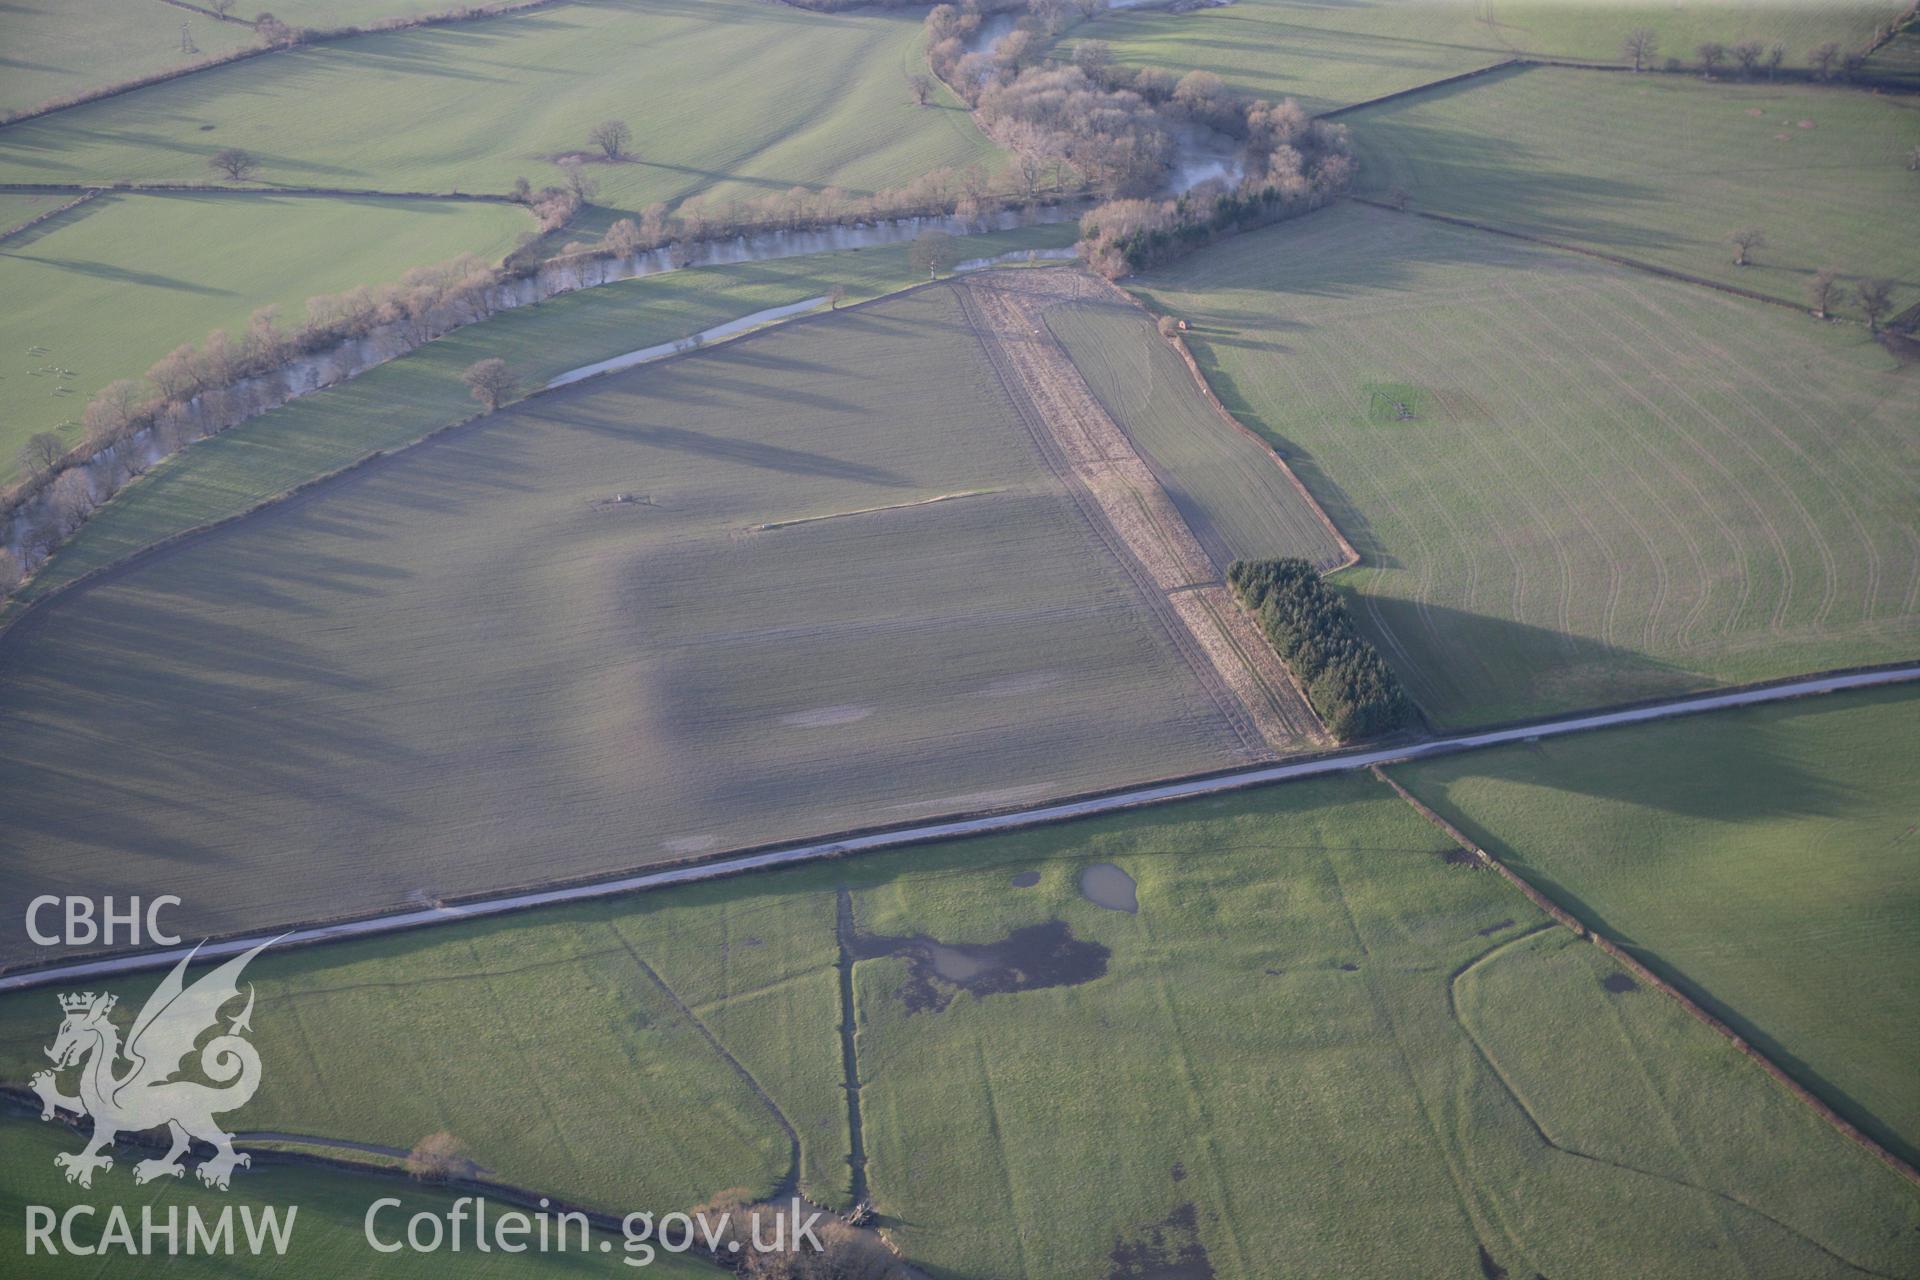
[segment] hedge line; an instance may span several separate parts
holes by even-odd
[[[1414,710],[1388,664],[1356,630],[1345,604],[1309,561],[1298,557],[1264,561],[1234,561],[1227,578],[1239,602],[1257,616],[1269,640],[1300,680],[1315,710],[1338,739],[1346,741],[1387,733],[1408,723]]]

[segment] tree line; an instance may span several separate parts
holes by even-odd
[[[1695,69],[1710,79],[1726,68],[1733,68],[1744,78],[1755,79],[1764,74],[1769,81],[1776,79],[1788,52],[1784,42],[1765,43],[1753,39],[1743,39],[1730,43],[1713,40],[1699,42],[1693,51],[1694,61],[1690,63],[1679,56],[1668,56],[1659,67],[1668,73],[1686,73]],[[1821,81],[1841,80],[1850,82],[1860,79],[1865,71],[1869,51],[1848,51],[1837,41],[1825,41],[1806,51],[1806,64],[1812,77]],[[1659,36],[1652,28],[1642,27],[1630,30],[1622,40],[1621,51],[1636,73],[1653,69],[1660,50]],[[1876,43],[1891,32],[1884,28],[1876,36]]]
[[[1297,557],[1262,561],[1234,561],[1227,577],[1238,601],[1258,618],[1265,634],[1305,688],[1308,699],[1334,736],[1342,742],[1379,735],[1405,726],[1413,717],[1413,707],[1389,666],[1370,642],[1360,636],[1341,597],[1308,561]]]

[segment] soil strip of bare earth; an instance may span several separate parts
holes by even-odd
[[[1109,415],[1045,325],[1042,313],[1051,307],[1081,302],[1126,300],[1114,287],[1080,270],[994,272],[955,285],[976,334],[1047,463],[1066,484],[1088,519],[1134,578],[1153,611],[1255,759],[1268,759],[1326,744],[1326,733],[1282,662],[1229,592],[1221,574],[1122,428]]]

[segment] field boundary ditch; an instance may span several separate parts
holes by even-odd
[[[372,25],[317,29],[299,29],[299,37],[291,42],[267,44],[235,50],[129,80],[82,90],[0,118],[0,129],[102,101],[271,53],[296,51],[309,46],[331,43],[363,36],[509,16],[530,10],[568,3],[572,0],[510,0],[496,5],[451,9],[417,16],[382,19]],[[221,16],[193,5],[166,1],[214,19]],[[244,26],[253,26],[242,19],[226,19]]]
[[[1184,339],[1178,333],[1164,337],[1167,343],[1183,362],[1205,401],[1217,416],[1232,429],[1255,443],[1269,456],[1336,543],[1342,554],[1342,560],[1322,572],[1325,577],[1359,565],[1363,558],[1328,512],[1292,468],[1278,448],[1228,410],[1212,388]],[[1140,297],[1122,288],[1120,293],[1157,323],[1160,318]]]
[[[555,1216],[579,1212],[594,1229],[618,1239],[622,1236],[624,1214],[596,1208],[514,1184],[469,1175],[423,1180],[414,1177],[398,1164],[377,1163],[277,1146],[249,1146],[245,1134],[236,1134],[233,1145],[260,1164],[313,1169],[401,1183],[430,1194],[469,1195],[498,1200],[531,1211],[543,1211]],[[21,1120],[39,1119],[39,1099],[34,1095],[13,1085],[0,1085],[0,1107]],[[110,1150],[163,1153],[170,1144],[135,1132],[121,1131]],[[89,1136],[92,1127],[58,1112],[52,1121],[79,1137]],[[697,1236],[690,1254],[723,1267],[729,1259],[708,1251]],[[814,1206],[833,1216],[824,1206]]]
[[[136,195],[223,195],[265,197],[276,196],[346,199],[438,200],[523,205],[522,201],[506,193],[446,191],[417,191],[277,185],[241,186],[216,183],[115,181],[111,182],[42,183],[14,182],[0,183],[0,192],[31,195],[46,194],[84,193],[90,196],[119,194]]]
[[[1370,770],[1415,811],[1487,867],[1495,871],[1558,924],[1599,948],[1639,981],[1669,997],[1697,1021],[1726,1039],[1735,1050],[1752,1062],[1845,1137],[1915,1187],[1920,1189],[1920,1171],[1856,1126],[1730,1026],[1627,951],[1625,947],[1592,928],[1471,839],[1465,833],[1410,792],[1377,764]]]
[[[1414,208],[1398,209],[1385,201],[1349,194],[1341,198],[1382,211],[1415,217],[1511,239],[1581,256],[1747,300],[1783,308],[1805,317],[1818,319],[1807,305],[1635,259],[1458,216]],[[1829,316],[1826,323],[1856,323]]]
[[[1706,77],[1691,63],[1674,72],[1650,65],[1638,71],[1624,63],[1522,54],[1474,69],[1453,74],[1379,96],[1328,109],[1313,115],[1315,120],[1334,120],[1346,115],[1510,70],[1524,71],[1541,67],[1602,73],[1700,80],[1717,85],[1799,84],[1837,90],[1887,91],[1904,94],[1913,93],[1911,85],[1857,73],[1851,80],[1822,80],[1809,68],[1779,68],[1767,81],[1758,81],[1729,72],[1716,77]],[[1890,33],[1869,46],[1869,52],[1892,38]],[[1895,35],[1905,19],[1895,19]]]
[[[0,242],[5,242],[23,234],[42,224],[94,199],[103,193],[97,190],[88,190],[75,198],[43,212],[22,222],[0,231]]]

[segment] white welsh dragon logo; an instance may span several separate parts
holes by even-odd
[[[248,1102],[258,1088],[261,1073],[258,1053],[240,1033],[250,1030],[254,994],[249,983],[245,1008],[199,1050],[199,1072],[214,1084],[176,1078],[183,1061],[206,1031],[218,1027],[220,1010],[239,995],[238,978],[264,942],[185,987],[182,978],[194,952],[181,959],[144,1005],[123,1042],[108,1016],[118,997],[90,992],[59,997],[65,1018],[53,1045],[45,1051],[56,1067],[36,1073],[29,1082],[42,1101],[42,1120],[52,1119],[56,1108],[92,1117],[93,1134],[82,1152],[54,1156],[69,1181],[90,1188],[94,1170],[112,1168],[112,1156],[104,1153],[119,1134],[167,1127],[172,1148],[161,1158],[141,1160],[134,1168],[135,1182],[143,1184],[162,1175],[180,1177],[191,1139],[213,1145],[216,1154],[197,1168],[198,1179],[212,1188],[227,1189],[233,1168],[250,1164],[250,1157],[233,1151],[232,1136],[213,1121],[214,1113],[233,1111]],[[78,1065],[77,1097],[61,1093],[57,1074]]]

